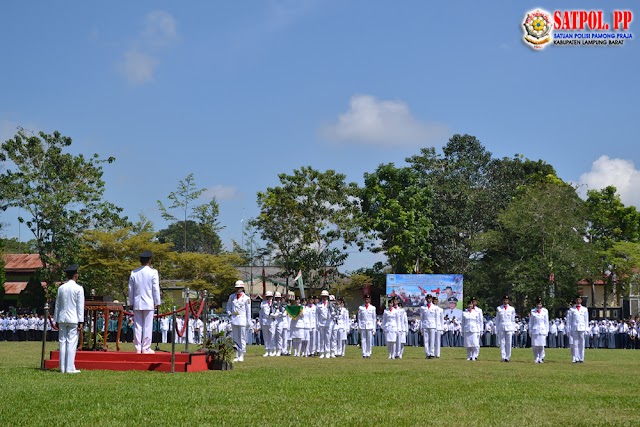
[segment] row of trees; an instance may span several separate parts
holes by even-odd
[[[84,282],[99,292],[123,296],[128,272],[137,265],[137,255],[142,248],[152,248],[165,279],[180,280],[196,289],[206,289],[219,296],[227,292],[237,275],[236,265],[256,262],[255,255],[268,255],[289,278],[302,269],[306,283],[317,289],[327,286],[334,280],[341,289],[369,284],[384,288],[383,273],[411,273],[417,264],[423,273],[464,273],[466,290],[492,306],[505,293],[512,294],[521,305],[539,295],[547,298],[551,306],[564,306],[574,296],[578,280],[609,280],[619,296],[629,292],[639,260],[640,215],[634,207],[625,207],[613,187],[588,192],[587,200],[581,200],[574,187],[559,179],[552,166],[541,160],[533,161],[517,155],[512,158],[496,158],[472,135],[454,135],[438,154],[434,148],[426,148],[406,159],[406,165],[382,164],[375,171],[365,174],[363,186],[347,181],[344,174],[305,167],[279,176],[280,184],[257,193],[259,215],[248,223],[249,248],[234,244],[231,252],[224,251],[218,234],[222,227],[218,220],[219,206],[215,198],[198,206],[205,190],[197,187],[193,174],[188,175],[168,197],[168,206],[158,200],[159,211],[170,224],[158,233],[144,217],[134,224],[121,215],[122,209],[103,200],[102,166],[114,161],[113,157],[103,160],[96,154],[89,158],[66,153],[72,140],[57,133],[35,135],[21,129],[14,138],[3,143],[0,156],[5,168],[0,176],[0,201],[3,207],[19,207],[30,216],[18,219],[33,232],[35,249],[44,263],[43,276],[52,290],[61,277],[61,266],[82,259]],[[326,273],[342,265],[354,249],[385,253],[388,263],[363,268],[348,281]],[[264,247],[254,253],[255,236],[260,236]]]

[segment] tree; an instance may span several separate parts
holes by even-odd
[[[0,200],[4,201],[2,208],[19,207],[30,216],[24,218],[19,216],[18,221],[26,224],[35,237],[37,251],[43,264],[42,276],[51,291],[55,282],[62,279],[62,266],[75,261],[79,251],[79,237],[82,231],[98,226],[105,229],[126,223],[126,218],[120,218],[121,209],[112,204],[102,200],[105,186],[102,176],[102,164],[114,162],[113,156],[102,161],[97,153],[90,158],[65,152],[72,143],[71,138],[62,135],[57,131],[52,134],[41,132],[36,136],[20,128],[18,133],[11,139],[3,143],[0,152],[0,161],[10,162],[5,172],[0,175]]]
[[[621,305],[621,297],[628,298],[630,289],[633,285],[638,283],[638,270],[640,267],[640,244],[638,243],[623,241],[619,241],[614,243],[606,252],[606,258],[610,266],[611,281],[615,287],[614,291],[617,306]]]
[[[192,172],[185,179],[179,181],[177,191],[169,193],[168,198],[172,205],[167,209],[160,200],[156,201],[164,219],[168,221],[177,221],[182,220],[184,228],[183,242],[182,246],[176,246],[176,250],[180,252],[186,251],[187,245],[187,219],[191,218],[192,214],[190,210],[190,204],[199,198],[206,189],[204,188],[196,189],[195,179]],[[180,218],[171,214],[168,209],[172,209],[178,210],[182,213]]]
[[[614,186],[609,186],[600,190],[588,190],[587,195],[586,206],[587,206],[590,225],[588,232],[591,241],[600,245],[605,250],[611,248],[615,242],[623,241],[632,242],[640,242],[640,214],[634,206],[625,207],[620,198]]]
[[[214,196],[209,203],[192,207],[193,202],[199,198],[206,189],[196,189],[194,174],[190,174],[183,180],[179,181],[177,192],[171,192],[168,197],[172,205],[167,209],[159,199],[157,202],[163,218],[173,222],[168,228],[160,231],[159,238],[164,242],[173,242],[176,252],[194,252],[216,254],[222,252],[222,244],[218,232],[223,229],[218,220],[219,206]],[[175,209],[180,211],[181,219],[170,213],[168,209]],[[183,230],[180,237],[178,230]]]
[[[498,227],[481,234],[476,245],[477,256],[472,274],[473,291],[483,295],[494,302],[499,301],[502,295],[509,294],[514,296],[516,307],[521,310],[539,296],[545,298],[551,311],[564,306],[575,296],[577,282],[582,278],[593,247],[584,241],[581,230],[585,230],[587,223],[584,203],[577,195],[574,188],[556,178],[549,178],[544,182],[521,188],[521,192],[498,217]]]
[[[364,174],[365,182],[360,194],[363,230],[372,233],[372,252],[384,252],[394,273],[410,273],[418,260],[421,260],[422,272],[428,272],[430,265],[430,245],[429,238],[432,227],[430,218],[431,202],[431,187],[419,185],[417,172],[410,168],[396,168],[393,164],[379,165],[375,172]]]
[[[172,278],[183,281],[181,284],[194,290],[207,290],[219,307],[234,290],[234,284],[240,277],[239,269],[235,268],[241,264],[241,258],[234,254],[226,254],[216,255],[193,253],[180,253],[174,260],[174,268],[172,271]]]
[[[433,148],[423,148],[420,154],[406,159],[412,168],[418,173],[419,185],[432,189],[431,212],[430,216],[433,227],[429,236],[433,272],[438,273],[468,273],[472,266],[473,244],[478,235],[495,227],[498,215],[514,197],[519,187],[543,180],[548,175],[555,176],[555,172],[551,166],[542,161],[523,160],[520,155],[513,158],[494,159],[477,138],[470,135],[453,135],[443,149],[443,155],[438,155]]]
[[[128,297],[128,281],[131,271],[140,266],[139,255],[145,250],[151,250],[153,254],[153,267],[158,269],[162,280],[170,277],[174,262],[169,243],[160,243],[154,240],[155,233],[144,228],[137,227],[139,231],[135,232],[133,227],[126,227],[109,231],[88,230],[82,235],[81,265],[81,279],[86,289],[94,289],[97,295],[112,296],[123,301]]]
[[[300,269],[305,272],[305,282],[314,287],[321,287],[324,270],[327,266],[338,266],[343,264],[348,255],[345,250],[358,239],[357,216],[357,186],[353,183],[346,183],[344,175],[331,170],[321,172],[309,167],[302,167],[291,175],[279,174],[281,185],[258,193],[259,216],[251,223],[260,230],[262,237],[275,255],[275,263],[280,262],[287,278]]]

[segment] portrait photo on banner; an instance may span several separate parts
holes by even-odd
[[[438,298],[438,305],[445,310],[450,309],[461,310],[463,306],[464,293],[463,292],[463,275],[459,274],[386,274],[386,292],[387,298],[395,297],[399,297],[404,307],[407,309],[407,313],[410,317],[417,316],[419,307],[424,305],[427,295],[431,295]]]

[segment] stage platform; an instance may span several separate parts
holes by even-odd
[[[157,352],[154,354],[138,354],[134,352],[102,351],[77,351],[75,361],[76,370],[109,370],[118,371],[141,370],[150,371],[171,372],[171,353],[161,352]],[[208,370],[205,353],[175,353],[175,372],[195,372]],[[59,367],[59,351],[51,351],[49,360],[45,360],[45,367],[48,369],[54,369]]]

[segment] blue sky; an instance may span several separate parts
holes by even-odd
[[[453,133],[472,133],[497,157],[519,154],[553,164],[561,178],[593,188],[616,184],[625,203],[640,206],[640,83],[640,8],[634,1],[594,1],[424,2],[271,0],[235,2],[222,1],[50,2],[1,2],[0,7],[0,37],[2,48],[0,75],[0,136],[3,141],[14,135],[17,126],[49,132],[56,130],[73,138],[72,151],[118,158],[106,168],[107,198],[124,208],[130,219],[143,212],[160,229],[166,226],[156,206],[190,173],[219,200],[224,244],[241,240],[241,219],[257,215],[256,192],[278,184],[277,175],[307,165],[323,170],[334,169],[356,182],[382,163],[404,164],[404,159],[425,146],[442,147]],[[547,10],[601,9],[608,20],[614,7],[638,14],[630,28],[636,38],[619,47],[550,47],[536,52],[523,43],[522,22],[527,11],[540,7]],[[18,236],[16,213],[8,210],[0,217],[8,237]],[[345,267],[350,271],[378,258],[365,254],[353,254]],[[30,239],[23,227],[20,237]]]

